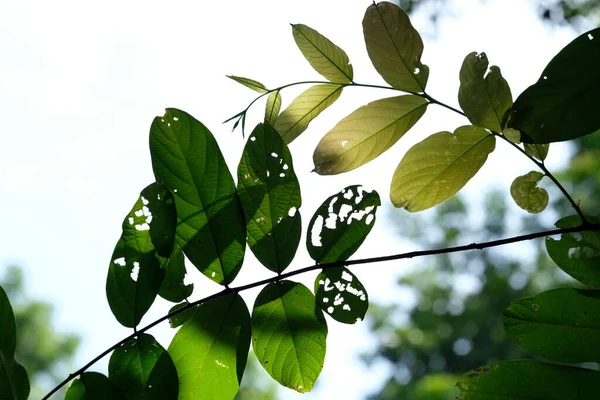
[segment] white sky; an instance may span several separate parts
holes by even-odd
[[[57,305],[56,319],[62,330],[78,332],[84,339],[74,367],[78,367],[131,332],[117,324],[108,307],[104,290],[108,264],[124,218],[142,189],[153,180],[148,149],[148,133],[151,120],[168,106],[184,109],[206,124],[217,138],[233,173],[245,141],[221,122],[243,109],[255,93],[225,78],[228,73],[256,79],[271,87],[302,80],[322,79],[303,58],[292,39],[290,23],[304,23],[321,32],[347,52],[354,67],[356,82],[384,84],[367,59],[360,22],[371,0],[343,0],[191,2],[177,1],[86,2],[57,0],[4,2],[0,16],[0,138],[0,269],[11,262],[25,267],[28,293]],[[539,23],[534,8],[516,0],[461,1],[456,16],[449,14],[442,17],[436,37],[424,34],[425,50],[422,60],[430,67],[428,93],[457,107],[458,71],[466,53],[485,50],[491,63],[499,65],[515,96],[536,80],[550,58],[578,34],[570,29],[552,29]],[[433,105],[419,123],[386,154],[363,168],[341,176],[321,177],[311,173],[313,148],[326,131],[351,111],[372,100],[392,95],[389,91],[351,88],[290,147],[303,192],[304,228],[320,202],[346,185],[361,183],[380,192],[385,207],[389,209],[388,188],[394,168],[410,145],[439,130],[453,130],[468,121]],[[338,398],[359,399],[381,383],[383,368],[368,369],[356,359],[356,353],[374,346],[367,333],[367,325],[341,326],[331,321],[327,357],[319,387],[302,399]],[[527,160],[507,152],[500,142],[488,165],[464,190],[476,198],[491,182],[507,190],[513,178],[530,170]],[[394,293],[394,281],[403,263],[357,267],[354,271],[368,288],[371,300],[383,303],[406,301]],[[362,249],[353,258],[397,253],[411,250],[399,241],[400,233],[382,218],[390,211],[380,210],[379,221]],[[269,275],[248,256],[236,285]],[[217,287],[195,272],[196,289],[191,299],[203,298]],[[142,326],[165,313],[171,304],[159,300],[143,320]],[[548,162],[551,169],[563,165],[566,152],[553,145]],[[173,332],[165,324],[151,331],[167,348]],[[412,21],[422,33],[435,31],[426,18],[416,16]],[[302,247],[292,269],[312,264]],[[248,130],[264,115],[261,102],[253,110]],[[300,90],[283,91],[285,106]],[[105,372],[108,356],[93,369]],[[301,279],[311,288],[316,273]],[[299,397],[290,390],[282,398]],[[246,297],[250,305],[257,291]]]

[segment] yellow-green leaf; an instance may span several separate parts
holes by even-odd
[[[548,204],[549,198],[547,191],[545,189],[537,187],[538,182],[543,178],[544,174],[536,171],[532,171],[524,175],[516,178],[511,185],[510,192],[516,204],[523,209],[531,213],[538,213],[544,210]]]
[[[340,48],[324,36],[315,30],[305,25],[300,24],[292,25],[294,39],[298,47],[313,68],[320,74],[330,81],[337,83],[348,83],[352,82],[353,76],[353,68],[346,53]]]
[[[511,128],[504,128],[503,132],[502,133],[510,142],[519,144],[521,140],[521,135],[519,131],[515,129]]]
[[[261,83],[257,81],[247,78],[231,75],[227,75],[227,77],[261,94],[267,92],[267,88]]]
[[[409,92],[424,92],[429,74],[429,68],[420,61],[423,50],[423,43],[419,34],[412,25],[406,12],[396,5],[389,2],[381,2],[368,7],[363,20],[363,30],[368,54],[376,70],[388,84],[397,89]]]
[[[434,134],[409,149],[398,166],[394,174],[391,185],[390,198],[395,207],[402,207],[412,212],[424,210],[445,201],[459,191],[477,172],[485,162],[488,155],[495,149],[495,137],[482,128],[471,126],[463,126],[456,129],[454,134],[445,131]]]
[[[323,175],[336,174],[349,171],[359,167],[377,157],[397,142],[424,114],[429,103],[423,97],[412,95],[395,97],[378,100],[361,107],[343,119],[323,137],[315,150],[313,157],[316,172]]]
[[[544,161],[547,156],[549,149],[549,143],[545,144],[534,144],[524,143],[524,147],[526,154],[539,160],[540,161]]]
[[[280,93],[277,89],[277,91],[270,93],[267,99],[265,112],[265,116],[264,121],[270,125],[274,126],[281,108],[282,98]]]

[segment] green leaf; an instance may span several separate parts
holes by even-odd
[[[274,127],[280,134],[286,143],[290,143],[306,130],[310,122],[318,116],[323,111],[337,100],[342,92],[343,86],[331,84],[321,84],[310,87],[293,100],[291,104],[279,115],[275,123]]]
[[[16,346],[16,330],[14,314],[8,296],[4,290],[0,285],[0,399],[15,400],[26,400],[30,392],[30,386],[28,376],[26,370],[14,359],[14,355]]]
[[[340,48],[324,36],[315,30],[305,25],[300,24],[292,25],[294,39],[298,47],[304,56],[316,71],[330,81],[336,83],[348,83],[352,82],[353,76],[353,68],[346,53]]]
[[[96,372],[84,372],[79,379],[75,379],[67,391],[65,396],[65,400],[114,400],[122,398],[113,383],[103,374]]]
[[[548,359],[565,363],[571,363],[596,362],[600,361],[600,291],[594,290],[581,290],[569,288],[562,288],[548,291],[513,302],[504,312],[504,325],[508,334],[522,346],[529,351]]]
[[[108,369],[110,379],[120,391],[124,398],[129,400],[176,399],[179,391],[177,372],[169,354],[151,335],[144,333],[115,349],[110,359]]]
[[[600,372],[588,369],[571,367],[530,360],[520,360],[516,361],[506,361],[489,364],[467,373],[459,380],[456,386],[462,391],[456,400],[479,400],[484,399],[521,400],[540,400],[591,399],[597,397],[597,383],[600,378]]]
[[[311,257],[318,263],[328,263],[348,259],[361,245],[371,230],[375,223],[377,207],[381,205],[379,194],[375,191],[366,191],[361,185],[353,185],[345,188],[338,193],[331,196],[324,201],[314,214],[309,224],[306,241],[308,251]]]
[[[346,268],[342,267],[326,268],[318,275],[315,281],[315,293],[321,309],[327,313],[338,322],[353,324],[359,321],[363,320],[369,306],[367,291],[357,277],[350,271]]]
[[[238,194],[245,213],[249,247],[260,262],[272,271],[280,273],[291,263],[297,250],[301,234],[301,217],[298,211],[301,205],[300,186],[294,171],[290,151],[277,131],[268,124],[258,124],[247,141],[238,169]]]
[[[122,224],[122,234],[111,257],[106,284],[106,292],[109,305],[116,319],[123,325],[127,327],[137,326],[156,298],[166,273],[160,266],[159,257],[169,257],[172,251],[175,232],[176,217],[173,199],[165,186],[158,183],[153,183],[145,188]]]
[[[215,282],[225,285],[231,283],[241,268],[245,247],[245,232],[244,215],[235,190],[235,184],[216,141],[211,133],[202,123],[183,111],[175,109],[167,109],[165,115],[154,119],[150,133],[150,148],[154,173],[169,189],[173,194],[177,211],[178,223],[176,233],[176,241],[190,261],[204,274]]]
[[[508,83],[502,76],[500,70],[497,66],[492,66],[487,74],[485,74],[488,69],[488,60],[485,53],[472,52],[465,57],[460,72],[460,85],[458,99],[461,107],[472,124],[498,132],[502,131],[501,125],[504,114],[512,105],[512,96]]]
[[[413,95],[407,95],[377,100],[359,108],[343,119],[322,138],[314,152],[313,157],[316,172],[322,175],[336,174],[349,171],[359,167],[374,159],[394,145],[421,117],[425,112],[429,103],[425,98]]]
[[[424,92],[429,74],[429,68],[420,61],[423,50],[423,43],[419,34],[412,25],[406,12],[396,5],[389,2],[372,3],[367,9],[362,23],[367,52],[376,70],[388,84],[397,89],[409,92]]]
[[[600,100],[598,96],[600,89],[600,27],[579,36],[560,51],[548,64],[535,84],[526,89],[516,100],[508,116],[507,126],[520,130],[523,142],[534,143],[549,143],[574,139],[600,130]]]
[[[270,93],[267,99],[265,113],[264,121],[270,125],[274,126],[279,114],[281,106],[282,100],[281,94],[279,90],[274,92]]]
[[[534,144],[524,143],[524,147],[526,154],[530,156],[535,158],[540,161],[544,161],[547,156],[549,149],[549,144]]]
[[[510,192],[512,197],[517,205],[530,213],[538,213],[542,211],[547,207],[549,199],[548,193],[545,189],[536,187],[545,174],[535,171],[530,171],[530,172],[515,179],[511,185]]]
[[[173,316],[169,318],[169,324],[171,328],[175,328],[182,325],[194,315],[198,307],[194,306]],[[188,306],[189,302],[182,302],[174,306],[169,310],[169,314],[184,307]]]
[[[247,78],[236,76],[231,75],[227,75],[227,77],[253,90],[259,93],[265,93],[268,91],[266,87],[261,83],[257,81]]]
[[[521,135],[519,131],[515,129],[506,127],[507,128],[504,128],[502,132],[505,137],[511,142],[513,143],[517,143],[517,144],[521,142]]]
[[[233,399],[238,390],[245,367],[249,350],[251,334],[251,324],[249,312],[242,298],[237,293],[225,296],[218,297],[200,305],[193,316],[180,329],[172,340],[169,350],[178,372],[180,388],[179,400],[206,399]]]
[[[583,283],[600,289],[600,233],[592,231],[583,231],[578,233],[568,233],[562,234],[559,241],[549,237],[546,240],[546,247],[549,255],[552,259],[561,269],[574,278]],[[567,228],[576,227],[582,225],[581,219],[577,216],[569,216],[559,220],[555,224],[557,228]],[[588,219],[591,222],[596,223],[600,222],[598,218]]]
[[[165,276],[164,278],[158,294],[163,298],[172,302],[179,302],[191,295],[193,291],[193,285],[192,283],[185,285],[184,280],[186,274],[185,263],[185,258],[180,247],[175,245],[169,258],[158,256],[159,261],[162,269],[165,270]]]
[[[402,207],[412,212],[424,210],[439,204],[454,195],[473,177],[486,161],[488,155],[495,149],[495,137],[483,129],[473,126],[463,126],[456,129],[454,134],[447,132],[440,132],[430,136],[407,151],[397,168],[392,179],[390,197],[395,207]]]
[[[254,352],[261,364],[270,375],[283,386],[293,389],[301,393],[311,390],[323,367],[326,348],[327,324],[314,296],[304,285],[290,281],[268,284],[257,296],[252,314],[252,322],[253,336],[252,343]]]

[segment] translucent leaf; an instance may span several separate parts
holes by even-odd
[[[361,107],[343,119],[321,139],[314,153],[315,172],[324,175],[336,174],[349,171],[359,167],[377,157],[396,143],[424,114],[429,103],[423,97],[412,95],[395,97],[378,100]]]
[[[244,215],[235,190],[235,184],[216,141],[211,133],[202,123],[183,111],[175,109],[167,109],[164,117],[156,117],[152,123],[150,135],[150,147],[153,169],[156,177],[166,185],[173,194],[177,211],[178,222],[176,233],[176,241],[190,261],[204,274],[217,283],[226,285],[233,281],[241,267],[245,248],[245,230]]]
[[[287,144],[291,143],[297,137],[306,130],[310,122],[314,119],[323,111],[337,100],[341,94],[343,86],[330,84],[314,85],[306,90],[293,100],[291,104],[279,115],[274,126]]]
[[[26,370],[14,359],[14,355],[16,346],[16,331],[14,314],[8,296],[4,290],[0,285],[0,399],[15,400],[26,400],[30,392],[30,386],[28,376]]]
[[[200,305],[193,316],[180,329],[172,340],[169,351],[177,369],[179,377],[179,400],[206,399],[233,399],[238,390],[248,356],[251,334],[251,325],[249,312],[242,298],[237,293],[216,298]]]
[[[175,245],[169,258],[158,256],[161,267],[166,273],[159,291],[159,295],[166,300],[173,302],[179,302],[190,296],[193,291],[193,284],[185,284],[184,281],[186,273],[185,264],[185,258],[180,247]]]
[[[110,359],[108,368],[110,381],[111,380],[126,400],[149,400],[176,399],[179,391],[177,372],[169,354],[151,335],[144,333],[115,349]]]
[[[485,53],[472,52],[465,57],[460,72],[460,85],[458,99],[461,107],[472,124],[498,132],[503,131],[501,126],[504,114],[512,104],[512,95],[507,82],[502,76],[500,70],[497,66],[492,66],[487,74],[488,68],[488,60]]]
[[[305,57],[316,71],[330,81],[336,83],[348,83],[352,82],[353,76],[353,68],[346,53],[340,48],[324,36],[315,30],[305,25],[300,24],[292,25],[294,39],[298,47]]]
[[[279,134],[268,124],[258,124],[247,141],[238,169],[238,192],[246,217],[247,240],[250,248],[258,260],[270,270],[280,273],[287,267],[294,258],[301,236],[301,219],[299,211],[301,204],[300,187],[294,171],[290,151]]]
[[[534,144],[524,143],[524,147],[526,154],[530,156],[535,158],[540,161],[544,161],[547,156],[549,149],[549,144]]]
[[[169,318],[169,324],[171,328],[175,328],[182,325],[193,316],[196,311],[198,307],[194,306],[173,316]],[[169,314],[186,306],[190,303],[186,302],[182,302],[174,306],[169,310]]]
[[[377,206],[382,205],[377,191],[366,191],[361,185],[354,185],[345,188],[337,194],[331,196],[324,201],[314,214],[309,224],[307,232],[307,248],[311,257],[318,263],[325,263],[346,260],[359,248],[375,224]]]
[[[574,139],[600,130],[600,101],[598,95],[600,91],[600,27],[579,36],[560,51],[545,68],[537,82],[525,90],[516,100],[508,116],[507,125],[521,131],[523,141],[529,143],[548,143]]]
[[[503,134],[510,142],[515,143],[520,143],[521,141],[521,135],[519,131],[515,129],[511,128],[505,128],[502,132]]]
[[[363,320],[369,305],[367,291],[357,277],[346,268],[342,267],[326,268],[318,275],[315,281],[315,294],[321,308],[334,319],[339,322],[350,324]]]
[[[520,360],[516,361],[504,361],[482,366],[463,375],[456,386],[462,391],[457,400],[505,399],[524,400],[540,400],[589,399],[597,397],[597,383],[600,378],[600,372],[594,370],[558,365],[532,360]]]
[[[542,211],[547,207],[549,199],[548,192],[544,189],[536,186],[545,175],[536,171],[532,171],[524,175],[516,178],[511,185],[510,192],[512,197],[517,205],[523,209],[531,213],[538,213]]]
[[[394,174],[391,185],[390,198],[395,207],[402,207],[412,212],[424,210],[440,203],[454,195],[473,177],[486,161],[488,155],[495,149],[495,137],[483,129],[473,126],[463,126],[456,129],[454,134],[447,132],[439,132],[427,138],[409,149],[398,166]]]
[[[261,94],[266,92],[268,91],[266,87],[261,83],[257,81],[247,78],[236,76],[231,75],[227,75],[227,77]]]
[[[103,374],[96,372],[84,372],[79,379],[75,379],[69,388],[66,393],[65,400],[119,400],[123,398],[117,390],[113,383]]]
[[[304,285],[290,281],[282,281],[278,283],[272,283],[263,288],[256,299],[252,315],[253,338],[252,343],[254,352],[261,364],[270,375],[282,385],[303,393],[311,390],[323,367],[326,348],[327,324],[314,296]]]
[[[525,349],[550,360],[566,363],[600,362],[600,336],[598,332],[600,328],[600,291],[594,290],[581,290],[569,288],[563,288],[544,292],[531,297],[518,300],[512,303],[504,312],[504,325],[508,334]]]
[[[274,92],[270,93],[267,99],[265,113],[265,119],[264,117],[265,122],[272,126],[274,126],[279,114],[281,106],[282,100],[281,94],[278,90]]]
[[[423,43],[419,34],[412,25],[407,14],[398,6],[389,2],[381,2],[377,4],[374,3],[367,8],[363,21],[363,30],[368,54],[376,70],[388,84],[397,89],[409,92],[424,92],[429,74],[429,68],[420,61],[423,50]]]
[[[558,240],[548,237],[546,240],[546,246],[548,253],[552,259],[561,269],[574,278],[583,283],[600,289],[600,233],[592,231],[583,231],[578,233],[568,233],[562,234],[560,240]],[[555,224],[557,228],[565,228],[576,227],[582,225],[581,220],[578,216],[569,216],[559,220]],[[596,223],[600,222],[598,218],[588,219],[591,222]]]

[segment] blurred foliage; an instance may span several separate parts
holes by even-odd
[[[271,378],[260,364],[258,360],[251,349],[246,367],[239,390],[234,399],[237,400],[253,400],[257,399],[266,400],[276,400],[279,385]]]

